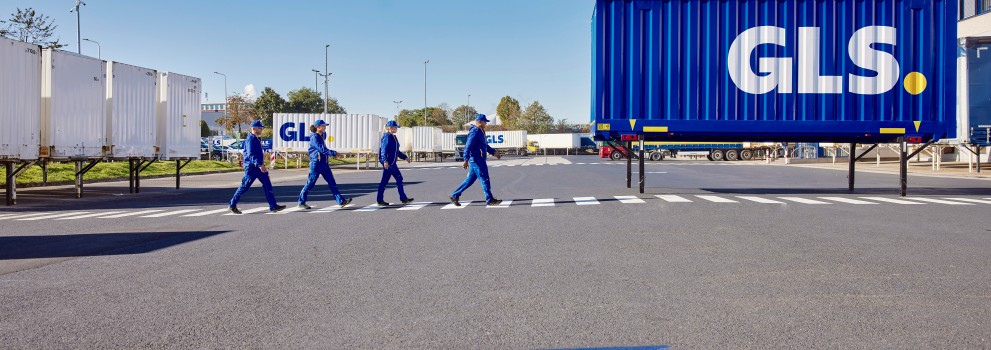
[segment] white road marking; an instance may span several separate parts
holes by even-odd
[[[378,210],[383,208],[385,208],[377,205],[378,204],[373,204],[354,211],[361,212],[373,212]]]
[[[267,211],[270,210],[269,207],[265,206],[267,207],[260,207],[246,210],[242,210],[242,214],[248,214],[255,213],[263,211]],[[230,214],[225,214],[225,216],[238,215],[240,214],[228,213]]]
[[[696,197],[707,200],[708,201],[718,203],[738,203],[740,202],[734,200],[711,195],[696,195]]]
[[[574,200],[577,205],[598,205],[601,203],[594,197],[574,197]]]
[[[909,205],[923,205],[926,203],[921,203],[917,202],[898,199],[882,197],[862,197],[860,198],[871,200],[890,203],[896,204]]]
[[[116,214],[121,213],[123,213],[123,211],[110,211],[112,212],[107,212],[93,213],[82,215],[71,217],[66,217],[55,219],[56,220],[74,220],[99,216]]]
[[[279,215],[286,214],[303,210],[305,210],[305,209],[295,206],[293,207],[289,207],[283,210],[276,213],[266,213],[268,214]]]
[[[692,201],[683,197],[675,195],[656,195],[656,197],[665,201],[675,203],[691,203]]]
[[[230,211],[228,207],[223,209],[219,209],[196,213],[185,215],[182,216],[184,217],[197,217],[204,216],[221,213]]]
[[[945,199],[951,200],[969,202],[983,204],[991,204],[991,201],[985,200],[976,199],[964,198],[947,198]]]
[[[533,199],[532,202],[531,207],[551,207],[555,206],[555,200],[552,198],[548,199]]]
[[[418,210],[433,204],[432,202],[416,202],[403,206],[397,210],[406,211]]]
[[[939,204],[954,205],[975,205],[972,203],[966,203],[950,201],[930,198],[916,197],[910,197],[910,199],[920,201],[935,203]]]
[[[0,219],[1,220],[24,218],[37,215],[43,215],[47,213],[19,213],[13,215],[1,218]]]
[[[879,204],[877,203],[860,200],[850,198],[840,197],[819,197],[819,198],[827,200],[851,204],[860,205],[866,205]]]
[[[452,203],[450,203],[441,208],[445,210],[450,209],[462,209],[471,204],[473,202],[469,201],[466,201],[468,202],[460,202],[461,206],[456,206]]]
[[[621,203],[626,204],[641,204],[646,203],[644,200],[635,196],[615,196],[613,197],[621,202]]]
[[[62,213],[50,215],[36,216],[26,218],[16,219],[19,221],[34,221],[48,219],[52,219],[62,217],[77,215],[81,215],[91,213],[89,212],[69,212],[67,213]]]
[[[144,218],[157,218],[175,215],[181,214],[198,211],[200,209],[184,209],[180,210],[177,210],[173,211],[154,214],[142,216],[140,217]]]
[[[159,209],[153,209],[151,210],[146,210],[134,212],[118,214],[114,215],[101,216],[98,218],[119,218],[152,213],[163,211]]]
[[[766,198],[759,197],[753,196],[736,196],[739,198],[759,203],[768,204],[784,204],[784,202],[782,202]]]
[[[803,198],[799,197],[780,197],[778,198],[782,199],[799,203],[806,204],[819,205],[832,204],[830,203],[816,200]]]
[[[330,213],[346,208],[350,208],[354,207],[354,204],[349,204],[343,208],[338,205],[334,205],[330,206],[311,212],[312,213]]]
[[[513,202],[513,200],[504,200],[498,205],[487,205],[487,208],[508,208]]]

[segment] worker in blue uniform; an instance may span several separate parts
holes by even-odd
[[[408,198],[403,187],[403,177],[397,164],[398,160],[405,160],[411,163],[411,159],[400,150],[399,142],[395,134],[398,130],[399,126],[395,121],[389,121],[386,125],[386,132],[383,133],[379,151],[379,161],[383,166],[383,174],[378,188],[377,197],[377,204],[380,206],[386,206],[391,205],[384,201],[384,193],[386,186],[391,178],[395,179],[401,202],[405,204],[413,202],[414,198]]]
[[[494,197],[491,192],[491,186],[486,159],[488,154],[494,155],[497,159],[501,159],[501,153],[489,146],[486,141],[485,132],[485,127],[489,121],[484,114],[478,114],[469,132],[464,148],[464,159],[463,168],[469,170],[467,177],[461,185],[450,196],[451,202],[456,206],[461,206],[459,199],[462,193],[475,183],[477,179],[481,180],[483,191],[488,205],[499,205],[502,201]]]
[[[342,208],[348,205],[352,200],[351,198],[344,199],[339,190],[329,165],[329,158],[336,157],[338,153],[327,148],[325,144],[327,123],[322,120],[317,120],[310,128],[311,133],[310,137],[309,154],[310,159],[309,168],[310,169],[308,179],[299,196],[298,208],[303,209],[312,209],[307,203],[309,191],[313,189],[318,178],[322,176],[329,186],[337,202]]]
[[[236,214],[241,214],[241,211],[237,208],[237,204],[245,191],[247,191],[256,179],[260,181],[271,212],[277,212],[286,208],[286,206],[277,204],[269,176],[268,170],[265,166],[265,159],[260,140],[260,136],[264,127],[260,121],[255,121],[251,123],[251,132],[243,142],[244,148],[243,150],[244,156],[243,164],[244,168],[244,176],[241,184],[235,193],[229,204],[229,212]]]

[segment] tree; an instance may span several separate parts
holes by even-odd
[[[512,128],[516,128],[519,126],[518,121],[522,113],[519,101],[509,96],[505,96],[500,101],[496,108],[496,112],[502,119],[502,124],[507,127]]]
[[[51,40],[57,27],[49,16],[39,14],[31,7],[24,9],[17,8],[8,20],[0,20],[0,35],[9,38],[42,46],[48,48],[63,48],[65,45],[59,43],[59,39]]]
[[[328,114],[348,114],[345,108],[339,104],[339,102],[336,98],[330,97],[328,100]],[[322,113],[322,108],[321,111]]]
[[[461,105],[456,108],[451,112],[450,116],[451,124],[460,128],[467,123],[473,120],[478,113],[476,109],[473,107],[465,105]]]
[[[238,94],[234,94],[228,98],[226,116],[217,119],[217,123],[222,126],[228,131],[232,131],[236,127],[240,135],[242,132],[242,125],[249,124],[252,120],[252,102],[248,97]]]
[[[561,133],[567,133],[571,131],[571,127],[568,125],[566,120],[564,119],[559,119],[556,124],[554,128],[556,132]]]
[[[416,109],[412,110],[404,109],[395,118],[398,123],[403,127],[424,126],[442,126],[451,125],[451,122],[442,108],[438,107],[428,107],[426,110],[427,120],[425,125],[424,118],[424,109]]]
[[[265,87],[262,93],[255,101],[253,107],[253,117],[261,121],[267,128],[271,128],[273,122],[272,118],[274,113],[280,113],[285,112],[287,102],[273,89],[269,87]]]
[[[206,121],[202,120],[200,120],[201,137],[207,137],[211,136],[211,131]]]
[[[554,122],[553,118],[538,101],[535,101],[529,105],[519,118],[519,125],[529,133],[539,134],[546,133],[550,130]]]
[[[308,88],[304,87],[297,90],[290,91],[288,94],[288,111],[292,113],[323,113],[323,100],[320,93]]]

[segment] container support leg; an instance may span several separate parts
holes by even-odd
[[[14,163],[5,163],[5,178],[6,205],[9,206],[16,204],[16,199],[15,195],[16,189],[15,185],[16,177],[12,175],[14,175]]]
[[[632,142],[628,141],[626,144],[626,149],[625,151],[627,159],[627,174],[626,178],[627,184],[627,188],[632,188]]]
[[[158,160],[153,159],[146,162],[143,160],[138,160],[135,167],[135,189],[134,193],[140,193],[140,173],[152,164]]]
[[[135,187],[135,160],[133,159],[128,159],[129,165],[128,163],[129,169],[129,193],[134,193]]]
[[[42,161],[40,165],[41,165],[42,171],[42,181],[43,179],[42,187],[47,187],[48,183],[48,162],[46,161]]]
[[[850,143],[850,149],[848,153],[849,162],[848,167],[848,191],[853,192],[855,188],[855,177],[856,157],[854,156],[856,149],[856,143]]]
[[[899,161],[900,190],[900,195],[903,197],[907,195],[907,163],[908,159],[907,152],[907,145],[905,141],[900,142]]]
[[[83,178],[84,174],[90,170],[102,160],[94,160],[90,161],[87,165],[83,166],[84,161],[80,160],[75,161],[76,165],[75,180],[76,194],[76,198],[81,198],[83,191]]]
[[[644,140],[642,137],[639,141],[639,193],[642,194],[644,193],[645,185],[645,175],[644,152]]]
[[[976,170],[979,174],[981,171],[981,150],[982,146],[978,145],[976,147],[976,154],[977,158],[976,163]]]
[[[190,160],[186,160],[185,163],[181,163],[181,160],[176,160],[176,189],[180,189],[180,170],[182,169],[192,161],[191,158]]]

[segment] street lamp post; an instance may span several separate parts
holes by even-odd
[[[329,75],[333,73],[329,73],[329,44],[325,45],[325,72],[328,72],[324,77],[325,78],[324,83],[325,88],[324,95],[324,114],[328,114],[329,93],[328,89],[329,79]]]
[[[74,11],[77,15],[77,53],[81,54],[81,40],[81,19],[80,10],[81,6],[85,6],[86,4],[80,0],[76,0],[76,4],[70,9],[70,13]]]
[[[218,72],[213,72],[216,74],[220,75],[224,77],[225,95],[225,110],[224,112],[226,121],[229,122],[229,116],[228,99],[229,101],[227,86],[227,78],[226,74]]]
[[[465,114],[465,118],[470,121],[470,117],[469,110],[471,108],[470,105],[470,100],[471,94],[468,94],[468,103],[464,112]]]
[[[98,46],[98,58],[101,59],[102,59],[102,48],[100,44],[96,41],[86,38],[83,39],[83,41],[86,41],[94,43]]]
[[[315,74],[315,87],[314,92],[318,91],[318,78],[321,74],[319,70],[313,69],[312,70]]]
[[[396,120],[397,121],[398,116],[400,112],[400,105],[403,101],[402,100],[398,101],[391,101],[396,104],[397,112],[396,117],[392,120]]]
[[[428,126],[427,119],[427,112],[428,114],[427,107],[427,64],[431,61],[428,60],[424,61],[424,126]]]

